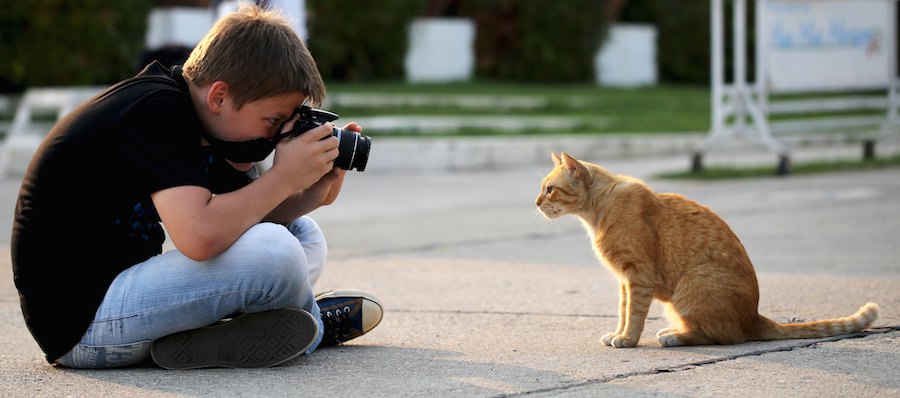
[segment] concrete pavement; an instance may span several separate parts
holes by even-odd
[[[313,213],[325,231],[331,247],[330,260],[318,288],[360,288],[379,296],[386,310],[382,324],[371,333],[342,347],[324,349],[276,368],[244,370],[219,369],[168,371],[151,367],[97,371],[70,370],[48,366],[23,323],[11,277],[8,252],[8,226],[18,181],[0,180],[0,214],[4,223],[0,258],[0,396],[386,396],[817,396],[900,396],[900,234],[900,169],[718,182],[680,182],[652,179],[657,172],[687,168],[687,154],[628,158],[590,159],[616,172],[647,179],[657,191],[679,192],[710,207],[726,219],[741,239],[756,267],[761,287],[760,312],[776,320],[808,320],[846,316],[868,301],[879,302],[882,314],[871,331],[841,338],[750,343],[731,346],[659,348],[652,336],[665,325],[659,306],[654,304],[639,348],[623,350],[601,346],[599,336],[615,328],[617,300],[614,277],[594,258],[587,238],[576,219],[545,220],[535,211],[533,202],[550,161],[512,167],[452,172],[414,169],[383,171],[374,166],[364,174],[350,173],[338,203]],[[832,146],[794,152],[796,157],[857,156],[859,147]],[[762,159],[758,153],[727,155],[727,161]]]

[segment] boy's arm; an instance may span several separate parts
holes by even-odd
[[[279,143],[278,151],[285,155],[280,156],[272,168],[250,184],[233,192],[213,196],[208,189],[197,186],[180,186],[157,191],[150,196],[176,248],[189,258],[200,261],[216,256],[227,249],[248,229],[259,222],[275,208],[293,194],[311,187],[333,168],[333,161],[337,156],[337,139],[319,140],[331,133],[332,126],[326,123],[307,134]]]
[[[265,217],[264,220],[279,223],[284,223],[289,222],[303,215],[307,214],[320,207],[332,204],[336,199],[340,192],[346,171],[338,168],[334,168],[313,185],[306,189],[290,196]]]
[[[264,218],[265,220],[280,223],[284,223],[292,221],[301,216],[309,213],[320,207],[332,204],[337,198],[341,190],[346,171],[335,167],[332,171],[325,175],[318,181],[308,188],[289,197]],[[362,133],[362,128],[357,122],[350,122],[343,127],[344,130],[350,130],[358,133]]]

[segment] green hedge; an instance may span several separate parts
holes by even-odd
[[[331,0],[307,1],[309,32],[308,45],[324,78],[349,81],[382,80],[394,80],[401,79],[405,76],[404,61],[408,46],[408,28],[413,19],[421,13],[425,3],[420,1],[400,0],[362,1]]]
[[[19,91],[28,86],[99,85],[111,83],[135,74],[140,54],[143,50],[148,13],[151,6],[151,0],[83,0],[76,2],[69,0],[30,0],[26,1],[5,1],[4,10],[0,15],[0,92]]]
[[[477,33],[476,44],[476,76],[488,79],[551,82],[589,81],[594,79],[594,57],[606,33],[605,2],[593,0],[535,0],[523,1],[501,0],[471,0],[464,3],[461,12],[475,19]]]
[[[0,92],[18,91],[27,86],[58,85],[99,85],[111,83],[134,74],[144,45],[147,17],[153,2],[149,0],[81,0],[77,6],[70,0],[8,1],[0,15]],[[483,79],[546,82],[568,82],[591,81],[595,76],[593,60],[606,34],[605,2],[593,0],[467,0],[458,3],[451,14],[472,18],[476,24],[476,76]],[[318,0],[307,2],[310,34],[309,46],[325,78],[348,81],[403,80],[404,60],[408,46],[408,28],[413,19],[423,14],[427,2],[404,0],[363,1]],[[665,0],[630,0],[623,12],[622,21],[652,23],[658,27],[658,61],[661,80],[668,82],[709,83],[709,1],[686,1],[674,6]]]
[[[461,3],[457,15],[474,18],[476,25],[476,76],[484,79],[531,81],[588,81],[594,78],[593,59],[605,34],[604,2],[592,0],[536,0],[522,1],[500,0],[468,0]],[[413,19],[423,14],[426,2],[403,0],[357,2],[338,0],[307,1],[309,12],[309,46],[325,78],[345,81],[396,80],[405,77],[404,60],[408,46],[408,28]]]
[[[621,17],[624,22],[638,22],[655,24],[658,30],[657,49],[657,62],[661,81],[676,83],[691,83],[710,84],[710,4],[709,0],[681,1],[676,5],[670,0],[630,0]]]

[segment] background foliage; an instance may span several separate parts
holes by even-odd
[[[675,6],[671,0],[629,0],[621,18],[623,22],[651,23],[658,28],[658,38],[657,42],[658,58],[657,62],[661,81],[667,83],[708,85],[711,78],[711,10],[709,1],[684,1]],[[733,51],[733,2],[725,1],[723,5],[723,17],[725,78],[732,80]],[[752,81],[755,77],[755,11],[754,2],[749,2],[746,11],[747,68],[748,78]]]
[[[590,82],[594,76],[593,60],[607,34],[608,20],[654,24],[658,29],[657,55],[660,80],[667,83],[709,84],[710,62],[709,1],[627,0],[621,15],[607,15],[607,1],[585,0],[435,0],[427,1],[393,0],[368,1],[308,0],[309,46],[325,78],[332,81],[395,81],[404,79],[404,59],[408,46],[408,27],[413,18],[424,16],[472,18],[476,24],[476,77],[481,80],[537,82]],[[0,92],[15,92],[29,86],[56,85],[101,85],[111,83],[135,74],[142,53],[150,8],[166,2],[159,0],[31,0],[27,1],[6,1],[0,14]],[[726,18],[726,31],[730,30],[730,18]],[[730,63],[730,51],[726,50],[726,63]]]
[[[83,0],[76,2],[65,0],[30,0],[26,1],[4,1],[3,11],[0,15],[0,92],[20,91],[23,87],[53,85],[99,85],[111,83],[135,74],[140,53],[143,51],[147,19],[151,4],[151,0]]]
[[[408,28],[414,17],[418,16],[425,5],[420,1],[396,0],[362,1],[324,0],[307,1],[309,38],[308,43],[311,52],[316,60],[323,78],[350,81],[377,80],[398,80],[404,77],[404,60],[408,47]]]
[[[462,3],[461,13],[472,17],[476,24],[476,77],[491,79],[548,82],[592,81],[594,75],[593,60],[606,32],[605,2],[590,0],[534,0],[526,1],[504,0],[470,0]]]
[[[623,13],[622,20],[626,22],[641,22],[654,24],[657,28],[657,54],[660,80],[668,82],[709,84],[710,78],[710,1],[683,1],[676,4],[668,0],[630,0]]]

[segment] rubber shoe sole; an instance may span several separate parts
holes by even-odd
[[[257,368],[275,366],[295,358],[305,353],[314,342],[318,334],[318,324],[311,314],[299,309],[287,308],[263,312],[242,314],[227,322],[168,335],[153,342],[151,349],[151,357],[160,367],[168,369],[189,369],[215,367],[238,368]]]
[[[363,291],[351,289],[342,289],[324,292],[319,294],[315,297],[321,309],[321,316],[325,326],[323,337],[320,347],[325,347],[338,345],[361,336],[372,330],[381,322],[383,315],[383,308],[380,302],[372,295]]]

